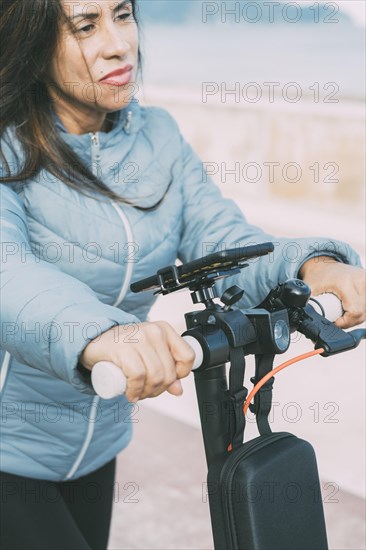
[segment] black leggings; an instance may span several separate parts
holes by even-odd
[[[87,475],[74,480],[58,482],[28,478],[0,472],[1,492],[0,515],[0,546],[2,550],[106,550],[108,542],[112,509],[115,471],[115,458],[101,468]]]

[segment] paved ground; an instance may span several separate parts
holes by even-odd
[[[205,500],[204,484],[206,475],[206,467],[200,431],[196,428],[146,408],[142,402],[135,417],[138,421],[134,426],[135,432],[133,441],[127,450],[118,456],[117,482],[115,494],[109,550],[123,550],[127,549],[146,550],[211,550],[213,546],[210,525],[208,504]],[[365,530],[365,501],[340,490],[332,497],[328,491],[324,502],[330,550],[366,550]],[[323,487],[327,480],[322,480]]]

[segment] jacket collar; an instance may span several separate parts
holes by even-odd
[[[133,97],[127,106],[117,112],[113,127],[109,132],[97,132],[101,148],[113,146],[116,143],[121,140],[121,130],[127,135],[136,134],[139,130],[143,123],[142,111],[137,98]],[[90,144],[92,133],[81,134],[81,135],[69,133],[55,111],[53,112],[56,126],[60,132],[64,141],[76,149],[83,148]]]

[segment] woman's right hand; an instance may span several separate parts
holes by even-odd
[[[179,379],[186,377],[191,371],[195,357],[193,350],[173,328],[170,324],[164,321],[158,321],[127,325],[120,325],[113,327],[90,342],[86,347],[79,360],[82,365],[90,371],[98,361],[110,361],[122,369],[127,379],[127,385],[125,394],[128,401],[133,402],[150,397],[155,397],[166,391],[176,396],[181,395],[183,391]]]

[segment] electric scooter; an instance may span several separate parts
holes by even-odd
[[[216,281],[239,273],[250,265],[249,260],[272,253],[274,249],[273,243],[238,248],[218,252],[179,266],[173,265],[162,268],[155,275],[131,284],[131,292],[153,291],[163,295],[189,288],[193,304],[204,304],[205,309],[185,313],[186,329],[182,336],[196,353],[193,369],[208,472],[209,499],[215,550],[327,550],[327,542],[322,502],[313,503],[306,493],[309,485],[319,483],[315,455],[311,445],[286,432],[272,433],[268,419],[271,408],[274,375],[291,364],[317,354],[327,357],[353,349],[366,337],[366,330],[360,329],[346,332],[336,327],[326,315],[334,321],[343,314],[341,304],[336,296],[327,294],[311,299],[311,289],[300,279],[291,279],[276,286],[256,308],[240,309],[234,305],[244,296],[244,290],[236,285],[228,287],[217,304]],[[93,366],[91,377],[94,390],[105,400],[124,394],[126,387],[126,378],[122,370],[112,363],[103,361]],[[247,491],[254,479],[258,483],[286,484],[290,482],[302,488],[303,502],[291,503],[278,500],[269,506],[257,505]],[[313,342],[314,350],[272,369],[275,356],[287,352],[293,331],[298,331]],[[244,444],[245,414],[249,408],[255,416],[260,436]],[[250,393],[244,386],[245,357],[249,355],[255,355],[255,375],[250,379],[254,386]],[[226,372],[226,363],[230,363],[229,385]],[[289,520],[288,526],[282,525],[284,516]],[[280,455],[282,459],[280,466],[276,460]]]

